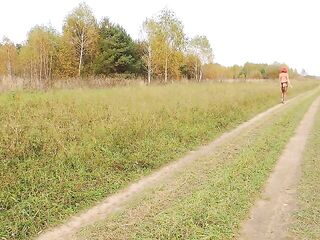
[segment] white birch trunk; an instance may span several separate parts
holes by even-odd
[[[196,60],[195,71],[195,76],[197,82],[198,80],[198,63]]]
[[[48,74],[48,78],[51,79],[52,75],[52,69],[53,55],[50,56],[49,70],[47,71],[49,71]]]
[[[12,78],[12,69],[11,58],[9,50],[7,50],[7,60],[8,58],[7,63],[7,67],[8,77],[10,81]]]
[[[148,47],[148,86],[151,82],[152,67],[151,56],[152,58],[151,46],[150,44]]]
[[[84,39],[84,32],[82,31],[81,38],[80,51],[79,64],[78,75],[80,78],[81,74],[81,70],[82,62],[83,55]]]
[[[200,69],[199,82],[202,80],[203,73],[202,66],[201,64]]]
[[[166,53],[165,66],[165,83],[167,83],[168,77],[168,56]]]
[[[42,53],[40,53],[40,64],[39,68],[40,66],[39,71],[39,81],[43,80],[42,79],[43,61]]]

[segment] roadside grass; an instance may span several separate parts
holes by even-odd
[[[198,160],[191,166],[172,178],[145,192],[141,197],[136,199],[120,212],[113,214],[106,219],[94,225],[85,228],[72,239],[89,239],[93,240],[122,239],[233,239],[237,237],[241,222],[246,218],[253,203],[258,198],[262,188],[288,140],[293,133],[315,96],[314,95],[301,101],[297,101],[290,106],[283,107],[283,111],[273,114],[231,141],[219,146],[215,154]]]
[[[195,147],[205,143],[256,114],[279,102],[278,84],[270,83],[202,84],[118,88],[103,90],[66,90],[43,92],[14,92],[0,95],[0,182],[0,238],[5,239],[26,239],[78,212],[125,186],[130,182],[175,159]],[[297,82],[290,93],[292,96],[317,86],[316,82]]]
[[[311,240],[320,239],[320,168],[320,110],[319,108],[316,118],[315,124],[312,133],[305,149],[304,160],[302,164],[302,174],[299,182],[297,194],[298,194],[298,210],[294,216],[294,222],[292,227],[291,232],[295,239],[300,239]]]

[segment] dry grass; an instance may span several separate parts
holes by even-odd
[[[78,234],[74,239],[89,239],[94,240],[119,239],[235,239],[241,222],[247,215],[251,206],[254,202],[280,155],[287,142],[316,95],[306,98],[284,106],[278,111],[259,121],[236,137],[218,147],[212,155],[201,158],[179,171],[174,175],[145,192],[129,203],[119,212],[109,215],[106,219],[92,226],[87,227]]]
[[[141,87],[128,87],[103,90],[55,90],[47,92],[13,92],[0,95],[0,166],[2,170],[0,174],[0,237],[7,239],[25,239],[79,211],[125,186],[130,182],[175,159],[196,146],[203,144],[279,101],[278,85],[271,83],[252,84],[238,83],[236,84],[196,84]],[[289,93],[293,96],[315,86],[315,82],[295,83],[295,88]]]

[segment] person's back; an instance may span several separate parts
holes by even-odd
[[[280,70],[279,77],[280,85],[282,96],[281,101],[282,99],[282,103],[284,103],[286,97],[288,85],[290,85],[292,87],[289,79],[288,70],[286,67],[282,67]]]
[[[282,72],[279,74],[279,79],[281,83],[288,82],[288,73]]]

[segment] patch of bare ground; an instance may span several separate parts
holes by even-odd
[[[320,103],[320,98],[318,97],[313,103],[304,117],[296,131],[295,135],[290,139],[266,185],[261,199],[257,201],[251,210],[249,219],[244,224],[239,239],[247,240],[266,239],[271,240],[290,239],[288,233],[288,229],[292,220],[292,214],[296,208],[297,185],[300,174],[300,166],[304,148],[313,125],[316,113]]]

